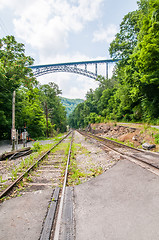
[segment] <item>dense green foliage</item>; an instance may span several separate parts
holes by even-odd
[[[32,138],[37,137],[46,136],[53,136],[55,130],[59,132],[64,132],[66,129],[66,112],[60,101],[60,97],[58,95],[61,91],[59,90],[57,85],[53,83],[49,83],[48,85],[39,85],[32,90],[24,89],[20,89],[17,91],[16,106],[16,122],[17,128],[23,128],[24,125],[26,125],[29,133]]]
[[[62,105],[66,108],[67,116],[69,116],[71,114],[78,104],[84,102],[84,100],[80,99],[70,99],[62,97],[61,96],[61,101]]]
[[[61,100],[59,96],[62,92],[61,91],[55,83],[52,82],[47,85],[43,85],[40,87],[41,91],[41,102],[43,102],[43,105],[45,109],[45,111],[48,111],[48,115],[52,126],[54,125],[54,128],[59,131],[64,132],[66,129],[66,123],[67,125],[66,118],[66,112],[65,107],[61,104]]]
[[[10,139],[12,124],[12,95],[14,90],[16,90],[16,129],[23,128],[26,126],[31,137],[36,137],[48,135],[52,135],[55,130],[62,131],[66,131],[66,112],[60,101],[59,95],[61,92],[56,84],[52,83],[45,85],[40,86],[37,81],[33,76],[32,70],[28,66],[33,64],[33,60],[30,56],[25,56],[25,52],[24,45],[16,42],[15,38],[12,36],[8,36],[0,40],[0,139]]]
[[[138,3],[138,10],[128,13],[123,19],[120,25],[120,32],[116,34],[115,38],[111,44],[109,49],[111,57],[116,58],[123,58],[116,66],[114,73],[110,80],[99,77],[97,79],[100,83],[98,88],[95,91],[91,90],[87,93],[85,102],[78,105],[74,111],[70,116],[69,123],[74,128],[84,127],[89,123],[100,122],[109,120],[124,121],[132,121],[136,122],[139,121],[159,123],[159,0],[140,0]]]

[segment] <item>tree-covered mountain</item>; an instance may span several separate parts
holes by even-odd
[[[62,97],[61,96],[61,101],[62,105],[66,108],[67,116],[68,116],[73,112],[77,105],[85,101],[81,99],[70,99]]]

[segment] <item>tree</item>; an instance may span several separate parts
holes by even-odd
[[[33,60],[30,56],[25,56],[25,52],[24,45],[21,43],[17,43],[14,37],[15,36],[7,36],[4,38],[0,39],[0,117],[0,138],[10,138],[10,134],[12,118],[12,95],[14,90],[16,90],[22,86],[24,86],[27,88],[31,89],[36,82],[36,79],[33,77],[32,70],[27,67],[32,64],[33,64]]]
[[[117,38],[112,42],[110,49],[110,54],[115,57],[120,56],[123,60],[118,65],[114,76],[119,83],[118,88],[126,88],[128,90],[124,92],[128,94],[121,95],[122,102],[128,103],[127,113],[132,120],[138,120],[151,121],[159,117],[159,72],[158,68],[159,62],[159,23],[158,19],[159,7],[159,0],[142,0],[138,2],[139,10],[135,11],[135,15],[134,12],[128,14],[127,17],[130,16],[137,16],[132,29],[128,27],[127,35],[123,34],[122,27],[119,34],[117,34]],[[133,33],[134,30],[135,41],[128,36],[130,36],[129,32]],[[133,42],[132,47],[129,45],[131,41]],[[131,51],[127,51],[129,46]],[[117,41],[119,37],[120,41]],[[130,108],[133,111],[129,111]],[[127,41],[124,40],[127,38]]]
[[[16,89],[22,85],[26,87],[30,88],[36,83],[36,79],[33,76],[32,70],[28,67],[28,66],[33,64],[34,60],[29,56],[25,56],[24,51],[25,53],[24,44],[20,43],[17,43],[14,37],[15,36],[7,36],[4,38],[0,39],[0,64],[1,74],[3,74],[3,81],[4,87],[8,86],[12,88],[12,91]]]
[[[109,52],[111,57],[124,60],[128,60],[130,55],[131,54],[132,54],[134,49],[137,44],[137,36],[139,31],[138,22],[139,16],[139,12],[137,11],[133,11],[124,16],[124,17],[120,25],[120,32],[116,34],[115,41],[114,39],[110,45]]]
[[[40,95],[40,91],[36,88],[29,90],[25,88],[22,89],[20,89],[17,93],[16,115],[16,127],[19,128],[23,128],[25,124],[26,125],[29,135],[33,138],[43,136],[45,136],[46,130],[46,121],[41,101],[39,95]]]
[[[147,14],[144,14],[145,4],[140,3],[140,9],[144,11],[141,15],[140,21],[141,27],[138,39],[138,45],[133,55],[136,61],[136,66],[138,67],[141,78],[140,79],[141,82],[149,84],[154,84],[158,86],[159,82],[159,67],[158,69],[159,63],[159,1],[157,0],[151,0],[147,2]]]
[[[52,82],[51,83],[40,86],[39,88],[41,91],[41,101],[43,105],[43,108],[46,109],[46,105],[47,103],[48,116],[53,127],[54,124],[55,129],[64,132],[66,129],[66,124],[67,126],[66,117],[66,111],[62,104],[60,99],[59,94],[61,94],[61,89],[60,91],[58,85]]]

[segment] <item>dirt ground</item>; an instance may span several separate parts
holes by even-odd
[[[98,123],[96,124],[91,124],[91,132],[100,136],[107,138],[112,138],[129,145],[134,147],[141,148],[143,143],[155,144],[156,146],[157,147],[152,150],[154,151],[159,151],[159,144],[156,143],[155,139],[155,135],[158,134],[159,134],[159,130],[151,127],[152,126],[140,124],[132,124],[112,123]]]

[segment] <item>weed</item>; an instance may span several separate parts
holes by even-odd
[[[19,185],[20,187],[24,187],[24,182],[22,181],[24,180],[20,181]]]
[[[1,185],[1,190],[7,189],[6,188],[10,185],[5,184],[2,186]]]
[[[11,177],[12,181],[16,180],[18,176],[18,168],[14,168],[16,169],[13,169],[11,173]]]
[[[77,148],[77,147],[79,148],[80,147],[81,149],[81,145],[79,144],[77,144],[73,143],[72,146],[71,151],[71,155],[69,168],[68,181],[68,185],[73,185],[77,184],[76,185],[81,183],[81,179],[86,177],[86,174],[84,173],[79,169],[78,168],[75,156],[76,156]]]
[[[127,146],[134,147],[134,143],[133,143],[128,140],[126,143]]]
[[[32,180],[31,176],[28,176],[27,179],[27,181],[32,182]]]
[[[150,127],[150,125],[149,124],[145,124],[144,127],[144,131],[148,130]]]
[[[90,154],[91,153],[88,149],[84,147],[80,144],[77,144],[73,143],[73,148],[76,148],[72,151],[74,152],[77,152],[78,149],[78,154],[80,151],[80,154],[85,154],[86,156]],[[77,153],[75,153],[75,154],[76,154]]]
[[[39,152],[41,150],[41,146],[39,142],[35,142],[33,145],[32,151],[35,152]]]
[[[18,165],[20,166],[16,166],[13,164],[14,169],[11,172],[11,178],[13,182],[18,177],[18,173],[21,173],[26,171],[28,167],[29,167],[34,164],[38,156],[44,152],[49,150],[51,146],[51,144],[47,144],[42,146],[38,143],[34,143],[34,147],[35,151],[39,151],[38,152],[34,152],[33,154],[21,161],[22,162]],[[37,162],[35,165],[35,169],[38,165],[38,164]]]
[[[23,196],[22,195],[22,194],[18,194],[17,197]]]
[[[8,180],[3,180],[1,175],[0,178],[0,183],[6,182]]]
[[[97,168],[92,169],[91,167],[90,171],[92,172],[91,175],[91,176],[95,177],[102,173],[103,173],[103,168],[101,167]]]
[[[159,134],[155,134],[154,138],[155,136],[155,143],[158,144],[159,144]]]

